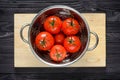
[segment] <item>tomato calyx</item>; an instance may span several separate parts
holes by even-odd
[[[75,24],[73,19],[72,18],[70,22],[68,22],[70,26],[76,30],[78,29],[74,26],[77,24]]]
[[[74,27],[75,25],[73,21],[73,19],[72,21],[71,19],[70,26]]]
[[[55,55],[57,59],[58,61],[60,57],[61,59],[61,52],[60,54],[56,48],[56,54]]]
[[[75,25],[73,20],[71,18],[70,22],[68,22],[71,27],[74,27]]]
[[[44,36],[43,40],[40,41],[41,46],[44,48],[45,48],[46,44],[45,38]]]
[[[74,42],[74,41],[71,36],[69,40],[68,38],[68,42],[71,44],[75,43]]]
[[[73,45],[75,46],[77,45],[73,42],[75,42],[72,38],[71,36],[69,40],[68,38],[68,42]]]
[[[50,21],[50,24],[54,27],[55,22],[54,17],[51,23]]]

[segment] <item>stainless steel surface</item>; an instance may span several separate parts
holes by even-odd
[[[99,40],[99,39],[98,35],[94,32],[89,32],[94,35],[96,39],[96,41],[94,45],[92,47],[88,48],[88,51],[90,51],[96,48],[98,44]]]
[[[75,62],[83,56],[87,50],[92,50],[97,46],[98,42],[98,38],[97,34],[91,32],[92,34],[96,36],[96,43],[93,47],[89,48],[88,48],[90,40],[90,30],[88,25],[84,17],[76,10],[70,7],[63,5],[53,5],[55,6],[51,6],[46,8],[42,10],[36,15],[31,24],[26,25],[22,27],[20,32],[21,38],[24,42],[29,43],[30,49],[31,47],[32,52],[37,58],[38,59],[46,64],[50,65],[51,66],[58,67],[65,66],[71,64]],[[33,25],[38,26],[34,23],[39,24],[36,22],[40,22],[42,24],[46,16],[51,14],[54,13],[61,11],[59,14],[64,14],[62,15],[68,14],[69,16],[69,13],[73,15],[77,18],[79,22],[84,22],[80,24],[84,26],[83,28],[82,26],[82,30],[81,34],[82,33],[80,37],[82,38],[81,41],[82,39],[84,46],[83,44],[83,48],[82,51],[76,54],[75,54],[69,58],[62,61],[64,62],[60,63],[59,64],[54,62],[47,58],[46,59],[46,55],[44,54],[40,54],[44,52],[40,51],[42,52],[38,52],[34,47],[36,46],[33,45],[35,36],[36,33],[37,35],[37,31],[36,30],[35,34],[33,34],[36,27],[33,27],[35,26]],[[27,26],[30,26],[28,32],[28,41],[25,39],[24,38],[22,34],[23,29]],[[40,26],[40,30],[42,29]],[[40,21],[37,20],[39,19]]]
[[[22,26],[20,32],[20,36],[22,40],[26,43],[30,43],[23,37],[23,32],[24,28],[27,28],[25,27],[30,26],[30,24],[25,24],[27,25]]]

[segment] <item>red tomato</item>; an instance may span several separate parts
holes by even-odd
[[[35,43],[38,49],[43,50],[47,50],[51,49],[51,48],[54,44],[54,40],[53,36],[49,33],[44,31],[45,32],[41,32],[36,36]]]
[[[66,55],[66,51],[64,47],[61,45],[54,45],[51,50],[50,53],[50,58],[55,61],[59,62],[63,60],[64,58],[65,60]]]
[[[58,34],[56,34],[55,37],[55,42],[58,44],[63,44],[65,36],[63,35],[65,34],[60,33]]]
[[[56,34],[60,32],[62,24],[62,22],[60,18],[56,16],[51,16],[47,18],[44,23],[44,29],[52,34]]]
[[[69,35],[73,35],[77,34],[80,29],[80,26],[78,22],[76,22],[78,21],[72,18],[67,18],[69,19],[64,20],[62,26],[62,32],[63,30],[64,34]]]
[[[64,42],[64,46],[67,51],[71,53],[75,53],[75,52],[79,51],[79,50],[81,47],[81,42],[79,38],[80,37],[74,36],[70,36],[66,38],[65,38]]]

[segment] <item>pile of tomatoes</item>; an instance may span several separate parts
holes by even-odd
[[[61,62],[63,60],[67,57],[68,57],[67,52],[70,52],[68,53],[73,54],[79,51],[81,47],[81,42],[78,36],[75,35],[79,32],[80,28],[80,26],[78,22],[78,21],[73,18],[68,18],[62,21],[59,17],[55,16],[50,16],[46,18],[44,22],[44,26],[43,24],[45,31],[40,32],[36,37],[35,39],[35,43],[36,47],[40,50],[47,51],[49,51],[49,55],[52,60],[57,62]]]

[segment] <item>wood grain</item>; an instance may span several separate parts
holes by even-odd
[[[114,79],[119,79],[120,71],[120,63],[119,65],[120,57],[120,37],[119,39],[120,31],[120,26],[119,28],[120,22],[120,4],[119,0],[94,0],[84,0],[86,1],[80,0],[36,0],[32,1],[34,0],[0,0],[0,80],[51,80],[55,79],[62,80],[60,79],[66,80],[75,79],[81,79],[85,80],[89,79],[93,80],[94,79],[100,80],[103,79],[111,79],[116,80]],[[106,47],[107,53],[107,67],[103,69],[101,68],[58,68],[60,69],[55,68],[51,69],[43,68],[24,68],[14,69],[14,61],[13,59],[14,55],[14,13],[36,13],[49,5],[53,5],[54,4],[64,4],[70,6],[83,13],[86,12],[92,13],[95,12],[105,12],[107,17],[106,18],[107,21],[106,26],[107,31],[106,29],[107,44],[106,42],[107,49]],[[11,33],[10,34],[10,35],[7,34]],[[4,28],[5,26],[5,30]]]
[[[97,47],[92,51],[87,51],[85,55],[79,60],[71,65],[67,66],[70,67],[105,67],[106,65],[106,27],[105,22],[106,24],[106,17],[104,13],[83,13],[82,15],[84,16],[87,21],[91,31],[96,32],[98,34],[99,38],[99,43]],[[14,51],[15,49],[14,54],[14,66],[17,67],[51,67],[47,65],[37,59],[32,53],[30,49],[28,44],[26,44],[22,41],[20,37],[20,33],[19,33],[21,28],[24,24],[31,23],[32,19],[34,18],[36,14],[32,14],[28,13],[30,14],[14,14]],[[92,35],[91,34],[90,43],[89,47],[93,46],[96,41],[94,36]],[[28,30],[28,27],[26,31],[26,28],[25,31],[23,33],[25,38],[27,38],[28,32],[27,34]]]

